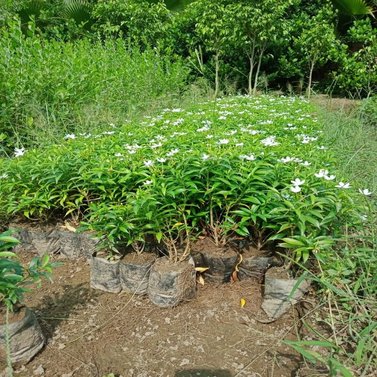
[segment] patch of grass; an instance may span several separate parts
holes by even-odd
[[[312,275],[312,279],[317,282],[322,291],[321,302],[321,321],[326,330],[325,335],[309,325],[310,339],[305,338],[291,344],[308,362],[326,364],[330,376],[373,376],[377,368],[377,211],[376,203],[377,183],[377,130],[364,111],[367,107],[362,104],[349,113],[341,110],[331,111],[320,109],[320,118],[324,126],[324,138],[331,146],[338,170],[346,177],[373,192],[368,204],[371,215],[362,228],[357,230],[345,229],[343,238],[330,253],[317,254],[320,275]]]
[[[339,170],[349,179],[370,190],[377,194],[377,128],[372,125],[364,115],[363,108],[363,104],[350,113],[342,110],[334,111],[320,110],[319,117],[324,126],[324,138],[336,157],[336,164]]]

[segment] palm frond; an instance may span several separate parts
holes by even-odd
[[[62,13],[63,16],[68,19],[74,19],[77,24],[84,23],[89,21],[91,17],[91,11],[90,13],[91,8],[90,4],[84,0],[64,0],[64,5]]]
[[[23,17],[29,19],[33,16],[38,17],[41,11],[45,6],[45,4],[43,0],[31,0],[27,2],[18,6],[20,6],[18,12],[22,18]]]
[[[348,16],[369,15],[373,15],[373,8],[370,6],[368,4],[365,0],[332,0],[334,5],[340,12],[341,13]]]

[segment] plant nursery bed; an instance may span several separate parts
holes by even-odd
[[[70,260],[56,255],[51,258],[63,263],[54,270],[53,283],[46,283],[42,289],[28,293],[25,304],[35,311],[47,341],[46,347],[28,364],[16,369],[14,375],[22,377],[38,376],[81,377],[102,377],[112,372],[115,376],[132,377],[218,376],[230,377],[263,376],[285,377],[290,376],[300,367],[300,357],[290,348],[282,343],[282,339],[295,339],[299,319],[294,309],[273,323],[266,324],[261,322],[265,317],[260,308],[261,300],[261,285],[253,280],[248,280],[219,285],[207,282],[198,286],[196,298],[172,308],[157,308],[147,297],[125,293],[113,294],[92,289],[89,285],[90,264],[86,259]],[[29,260],[33,254],[22,249],[17,252],[23,261]],[[5,368],[4,361],[0,360],[0,371]],[[245,305],[241,307],[241,299],[245,300]]]

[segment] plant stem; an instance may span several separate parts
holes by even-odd
[[[5,345],[6,349],[7,367],[7,376],[9,377],[13,377],[13,372],[11,356],[10,342],[9,325],[9,309],[7,305],[6,310],[6,315],[5,334]]]

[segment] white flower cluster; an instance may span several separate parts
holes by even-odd
[[[295,178],[297,179],[291,181],[292,185],[290,189],[292,192],[297,193],[301,191],[301,187],[305,182],[305,180],[300,180],[299,178]]]
[[[295,136],[303,143],[301,144],[309,144],[310,142],[317,141],[318,139],[318,137],[311,136],[303,134],[299,134]]]
[[[319,172],[314,174],[317,178],[324,178],[326,180],[333,180],[337,177],[334,175],[329,175],[329,174],[328,170],[322,169]]]
[[[130,144],[126,144],[125,143],[124,148],[127,149],[128,153],[130,154],[134,154],[138,151],[136,150],[142,149],[142,146],[141,146],[137,144],[129,145]]]
[[[256,160],[256,159],[255,155],[251,154],[249,155],[240,155],[239,158],[243,160],[252,161]]]
[[[261,143],[265,146],[276,146],[280,144],[280,143],[276,141],[276,137],[274,136],[270,136],[266,138],[262,140],[261,139]]]

